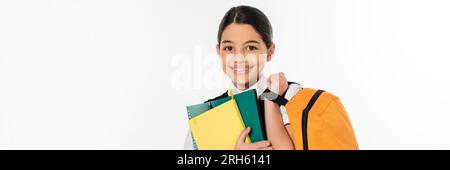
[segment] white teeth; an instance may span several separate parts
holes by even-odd
[[[245,73],[250,69],[246,68],[234,68],[234,72],[241,74]]]

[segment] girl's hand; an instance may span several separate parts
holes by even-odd
[[[269,77],[267,81],[268,89],[273,92],[279,94],[277,95],[282,95],[286,91],[288,87],[288,83],[283,72],[279,72],[281,73],[273,74]]]
[[[269,141],[261,141],[253,143],[245,143],[245,139],[248,135],[251,130],[251,128],[249,127],[242,131],[242,132],[237,141],[235,146],[235,150],[273,150],[273,149]]]

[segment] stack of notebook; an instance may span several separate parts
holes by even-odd
[[[253,89],[234,95],[229,91],[230,97],[223,98],[200,104],[188,106],[187,109],[189,120],[189,124],[193,138],[194,148],[202,150],[225,150],[234,149],[234,146],[240,134],[247,127],[251,127],[252,130],[245,142],[257,142],[265,139],[265,134],[263,129],[264,122],[262,122],[262,113],[259,112],[258,101],[255,90]]]

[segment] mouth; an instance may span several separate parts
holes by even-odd
[[[233,73],[238,75],[247,74],[249,73],[250,69],[251,69],[255,66],[249,67],[250,66],[245,66],[243,67],[232,67]]]

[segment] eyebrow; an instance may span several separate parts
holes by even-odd
[[[224,40],[220,43],[234,43],[232,41],[228,40]]]
[[[243,44],[252,43],[260,44],[261,43],[255,40],[250,40],[248,41],[247,41]]]
[[[255,40],[250,40],[248,41],[247,41],[243,44],[254,43],[259,44],[261,43]],[[224,40],[220,43],[235,43],[232,41],[228,40]]]

